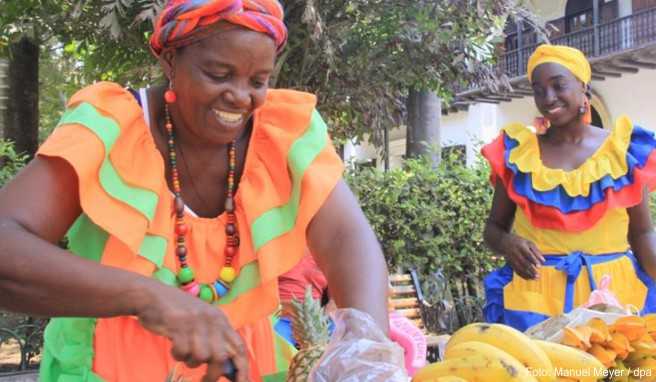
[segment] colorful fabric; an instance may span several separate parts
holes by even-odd
[[[595,286],[595,281],[607,274],[611,276],[611,290],[623,304],[631,304],[644,312],[656,312],[656,292],[654,283],[639,265],[629,248],[628,237],[629,217],[626,209],[642,203],[644,189],[653,190],[656,185],[656,140],[654,133],[633,125],[627,117],[617,119],[614,129],[598,149],[579,167],[570,171],[548,168],[541,162],[538,138],[528,126],[514,123],[505,127],[499,137],[482,149],[483,156],[491,163],[491,183],[501,182],[509,197],[517,205],[513,225],[513,233],[534,243],[542,253],[547,254],[547,264],[539,269],[539,280],[525,280],[515,274],[509,266],[496,270],[485,279],[487,303],[485,309],[486,319],[492,322],[501,322],[523,329],[548,317],[565,312],[585,302]]]
[[[312,286],[312,297],[317,300],[321,300],[324,289],[328,286],[327,279],[316,263],[312,255],[308,252],[296,266],[286,273],[279,277],[279,290],[281,302],[291,302],[294,298],[299,299],[303,299],[307,285]]]
[[[531,82],[532,73],[538,65],[549,62],[559,64],[565,67],[584,83],[587,84],[591,81],[591,67],[585,55],[579,50],[573,47],[558,45],[543,44],[538,47],[529,58],[527,66],[527,73],[529,82]]]
[[[287,39],[287,30],[283,20],[284,13],[281,4],[276,0],[170,0],[157,20],[150,42],[153,53],[158,56],[167,48],[175,48],[187,45],[197,40],[197,35],[207,30],[212,25],[220,21],[224,21],[266,34],[274,39],[278,52],[283,48]]]
[[[219,306],[244,340],[248,348],[253,381],[270,380],[281,372],[276,349],[282,350],[269,318],[279,306],[277,278],[292,268],[306,252],[305,231],[310,221],[341,177],[343,166],[328,137],[326,126],[314,108],[316,100],[312,95],[294,91],[270,90],[264,105],[255,112],[245,168],[235,197],[237,223],[240,227],[241,245],[235,262],[239,275],[229,294],[219,301]],[[39,150],[38,155],[43,158],[57,157],[66,160],[77,173],[82,214],[68,233],[72,252],[107,265],[135,272],[175,286],[178,266],[174,252],[174,218],[171,213],[172,195],[166,183],[163,160],[145,123],[142,110],[131,94],[114,83],[99,83],[74,94],[60,124]],[[56,318],[48,328],[41,373],[45,382],[64,377],[71,381],[87,381],[92,374],[97,380],[120,381],[151,381],[164,380],[166,373],[176,365],[170,356],[168,340],[148,332],[132,316],[100,319]],[[223,258],[225,213],[215,218],[204,218],[187,214],[189,261],[200,283],[216,280]],[[180,371],[193,380],[199,380],[203,369],[187,369],[180,364]]]
[[[585,303],[593,290],[597,287],[596,282],[606,275],[611,277],[610,289],[623,305],[630,304],[638,308],[641,314],[656,313],[656,282],[647,275],[631,252],[617,253],[599,255],[588,255],[581,252],[574,252],[566,256],[560,255],[545,256],[546,262],[542,269],[538,280],[525,280],[515,274],[509,265],[496,270],[487,276],[484,281],[486,300],[484,311],[486,321],[502,323],[512,326],[522,331],[550,317],[566,312]]]
[[[526,125],[516,124],[506,126],[498,138],[484,147],[482,152],[492,167],[491,182],[502,181],[509,196],[522,210],[534,227],[571,232],[581,232],[590,228],[599,222],[609,209],[633,207],[641,202],[643,190],[646,186],[651,192],[656,186],[656,156],[654,152],[656,141],[653,132],[634,126],[626,116],[617,120],[615,128],[599,149],[577,169],[570,171],[549,168],[543,165],[540,159],[537,137]]]

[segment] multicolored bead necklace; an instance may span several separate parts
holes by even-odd
[[[174,199],[174,210],[176,217],[175,231],[176,235],[176,255],[179,261],[180,268],[176,277],[181,285],[181,289],[209,303],[216,301],[227,294],[230,288],[230,284],[234,281],[237,275],[232,263],[238,251],[239,245],[239,236],[236,222],[234,196],[234,185],[236,161],[236,147],[235,140],[228,145],[228,185],[225,209],[227,216],[227,222],[225,230],[227,240],[225,250],[225,261],[218,278],[213,284],[201,284],[196,281],[193,270],[187,262],[187,248],[185,242],[185,237],[188,232],[188,227],[184,220],[184,211],[185,205],[181,195],[180,181],[176,158],[174,131],[169,112],[168,99],[165,105],[165,115],[166,119],[165,126],[168,136],[169,161],[171,170]]]

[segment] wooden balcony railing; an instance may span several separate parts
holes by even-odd
[[[561,36],[551,40],[550,43],[575,47],[585,53],[588,58],[605,56],[639,47],[645,44],[656,42],[656,8],[651,8],[627,16]],[[539,44],[534,44],[504,53],[498,59],[497,66],[511,78],[524,75],[529,56]]]

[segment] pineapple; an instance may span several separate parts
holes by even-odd
[[[287,382],[304,382],[308,380],[311,369],[317,362],[323,354],[326,346],[329,340],[328,327],[328,320],[321,307],[319,301],[313,299],[312,294],[312,287],[308,286],[305,291],[304,302],[293,299],[294,314],[292,318],[292,327],[293,335],[299,346],[299,350],[292,360],[290,366],[287,378]]]

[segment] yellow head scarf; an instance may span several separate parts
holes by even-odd
[[[528,60],[527,71],[529,82],[531,81],[532,72],[539,64],[550,62],[559,64],[565,67],[571,72],[580,80],[586,84],[590,83],[591,77],[591,67],[586,57],[580,50],[567,46],[543,44],[538,47]]]

